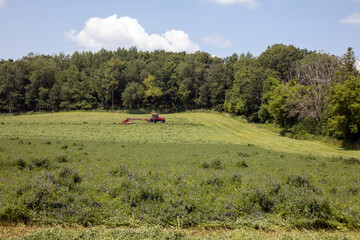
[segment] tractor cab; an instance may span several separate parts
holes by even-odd
[[[156,118],[157,120],[158,116],[158,113],[152,113],[152,118]]]

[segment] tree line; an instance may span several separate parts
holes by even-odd
[[[12,112],[104,109],[108,110],[125,109],[142,109],[179,111],[197,109],[210,109],[243,116],[253,122],[273,122],[296,134],[309,134],[328,135],[351,142],[357,142],[360,137],[360,75],[356,67],[355,54],[351,48],[341,57],[322,52],[310,51],[298,48],[292,45],[276,44],[269,47],[257,57],[249,53],[240,55],[236,54],[225,58],[214,57],[205,52],[197,52],[190,54],[184,52],[176,53],[158,50],[153,52],[138,51],[135,47],[128,49],[120,48],[115,51],[101,50],[97,52],[75,52],[70,55],[61,54],[51,55],[36,55],[32,53],[16,61],[10,60],[0,60],[0,112]]]

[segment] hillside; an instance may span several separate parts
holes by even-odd
[[[102,112],[68,112],[0,116],[0,238],[8,233],[39,231],[28,238],[43,239],[61,236],[96,236],[97,240],[108,236],[150,238],[155,235],[162,239],[190,238],[195,240],[197,236],[217,236],[225,238],[247,238],[254,239],[286,235],[296,239],[339,236],[355,236],[360,227],[359,174],[360,166],[359,151],[347,151],[321,143],[290,139],[264,129],[218,113],[208,112],[191,112],[161,115],[166,117],[166,123],[150,123],[137,121],[133,124],[120,124],[127,117],[150,118],[149,114],[142,115]],[[333,230],[325,233],[317,232],[309,234],[304,229],[321,230]],[[64,231],[49,226],[67,226]]]
[[[238,144],[242,145],[253,144],[259,147],[280,152],[311,154],[322,156],[360,157],[360,151],[350,151],[323,143],[312,141],[297,140],[283,137],[278,134],[256,126],[255,124],[248,124],[225,115],[212,112],[191,112],[161,115],[166,117],[166,124],[149,124],[145,122],[137,121],[133,124],[121,124],[121,121],[128,117],[149,118],[150,114],[142,115],[132,115],[124,113],[94,112],[66,112],[62,113],[36,114],[13,116],[0,116],[0,122],[5,123],[1,126],[1,137],[16,137],[28,139],[36,139],[83,140],[126,142],[155,143],[186,143],[190,144],[205,143],[215,143]]]

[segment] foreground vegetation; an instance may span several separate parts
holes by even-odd
[[[167,114],[165,124],[152,124],[137,121],[134,125],[120,124],[122,119],[130,115],[121,113],[72,112],[71,113],[37,114],[0,117],[0,221],[3,226],[16,224],[69,225],[120,227],[145,227],[158,226],[168,228],[240,229],[244,228],[271,231],[278,229],[330,229],[338,231],[359,230],[360,214],[359,187],[360,153],[356,151],[346,151],[325,144],[285,138],[242,121],[214,113],[197,113]],[[78,234],[93,234],[100,238],[105,235],[138,234],[114,231],[87,233],[63,232],[56,230],[44,230],[37,234],[53,234],[70,236]],[[188,234],[181,231],[166,233],[174,236]],[[154,234],[157,230],[147,229],[140,234]],[[235,234],[252,234],[240,231]]]

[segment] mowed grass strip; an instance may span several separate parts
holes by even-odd
[[[221,114],[212,112],[191,112],[171,114],[159,114],[166,117],[166,123],[151,124],[141,121],[137,121],[133,124],[121,124],[121,121],[128,117],[145,118],[150,118],[150,114],[135,114],[100,112],[65,112],[61,113],[37,114],[14,116],[0,115],[0,137],[5,138],[11,138],[15,137],[22,138],[48,139],[75,140],[91,140],[140,142],[144,143],[148,142],[159,143],[212,143],[251,144],[274,151],[294,153],[309,154],[324,156],[360,157],[360,151],[346,151],[339,147],[315,141],[298,140],[280,136],[280,135],[252,124],[245,123],[240,120]]]

